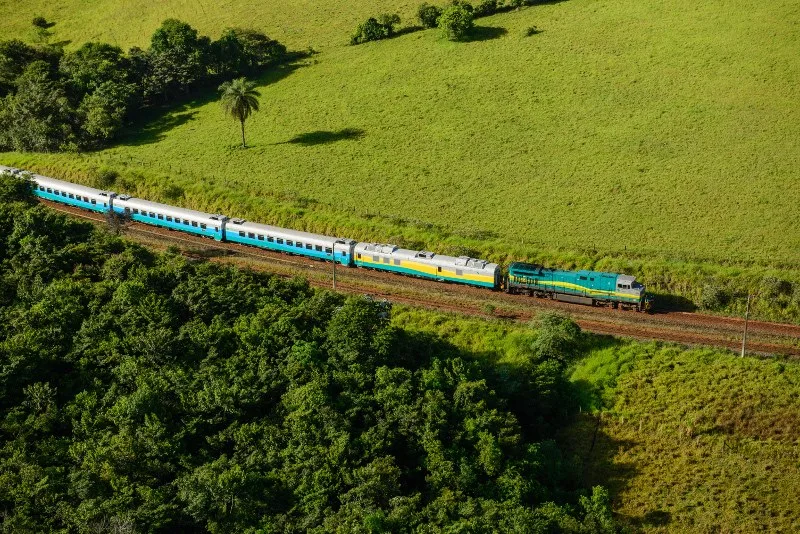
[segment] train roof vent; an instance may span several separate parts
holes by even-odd
[[[245,221],[245,219],[237,218],[231,219],[231,221],[234,224],[240,225],[244,223]]]
[[[467,266],[471,258],[467,256],[459,256],[454,262],[456,266]]]
[[[485,268],[489,261],[472,258],[471,257],[467,263],[467,266],[472,268],[481,269]]]
[[[421,251],[417,252],[416,257],[423,258],[433,258],[435,254],[433,252],[422,250],[424,251]]]
[[[224,215],[220,214],[215,214],[210,216],[210,219],[214,220],[223,221],[227,221],[228,219],[228,217]]]
[[[386,254],[390,254],[394,252],[397,248],[397,246],[389,244],[385,244],[380,246],[380,252]]]
[[[121,200],[126,201],[124,200],[128,200],[132,197],[130,195],[126,195],[122,194],[124,195],[120,195],[116,198],[118,198]]]

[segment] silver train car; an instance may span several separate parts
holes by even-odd
[[[353,251],[356,244],[354,240],[331,237],[324,235],[292,230],[248,221],[241,219],[231,219],[226,223],[225,241],[238,243],[281,252],[306,256],[317,259],[332,261],[348,266],[352,265]]]
[[[224,240],[225,230],[224,226],[227,219],[224,215],[212,214],[172,206],[123,195],[118,195],[113,201],[113,211],[135,221],[212,238],[218,241]]]
[[[501,281],[501,270],[499,265],[483,260],[464,256],[456,257],[436,254],[432,252],[402,249],[394,245],[374,243],[358,243],[354,250],[355,255],[354,264],[359,267],[383,270],[440,281],[452,282],[490,288],[499,288]]]
[[[109,210],[117,193],[97,189],[38,175],[32,175],[32,180],[34,184],[34,193],[41,198],[74,206],[98,212],[105,212]]]

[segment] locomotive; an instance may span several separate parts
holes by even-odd
[[[645,293],[645,287],[629,275],[591,271],[570,271],[546,268],[540,265],[520,262],[511,262],[504,277],[499,264],[466,256],[453,257],[423,250],[419,251],[401,248],[388,244],[363,242],[282,228],[218,214],[211,214],[173,206],[97,189],[35,174],[29,174],[35,195],[41,198],[101,213],[112,212],[135,221],[210,238],[219,241],[230,242],[337,263],[347,266],[386,271],[444,282],[449,282],[588,305],[601,305],[648,312],[652,307],[652,299]],[[22,174],[20,170],[0,165],[0,173]]]

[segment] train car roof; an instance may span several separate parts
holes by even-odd
[[[53,178],[44,176],[14,168],[0,165],[0,172],[12,172],[16,171],[30,174],[32,180],[40,185],[56,187],[67,192],[78,193],[82,195],[101,196],[110,196],[115,194],[115,193],[98,189]]]
[[[218,223],[228,218],[224,215],[208,213],[150,201],[134,197],[130,197],[123,195],[117,197],[114,201],[116,205],[126,206],[156,212],[174,217],[192,219],[202,219]]]
[[[115,196],[115,192],[102,190],[86,186],[39,175],[33,173],[32,178],[38,185],[43,186],[58,188],[61,190],[86,195],[109,197]]]
[[[306,242],[307,241],[318,241],[328,243],[343,242],[346,244],[353,244],[356,242],[351,239],[346,239],[300,231],[238,219],[233,219],[228,222],[227,231],[251,231],[256,233]]]
[[[408,249],[403,249],[394,245],[375,243],[358,243],[355,249],[367,252],[376,252],[380,254],[388,254],[403,259],[421,261],[437,266],[448,267],[457,267],[482,271],[487,270],[493,271],[498,268],[497,264],[491,263],[485,260],[464,256],[456,257],[438,254],[428,251],[419,251]]]
[[[629,275],[625,275],[617,273],[583,270],[576,271],[548,268],[541,266],[543,265],[521,262],[512,262],[509,266],[509,272],[530,274],[535,275],[541,275],[546,272],[551,273],[567,273],[593,277],[610,277],[617,278],[622,277],[623,282],[629,280],[633,281],[635,277]]]

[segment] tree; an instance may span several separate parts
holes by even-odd
[[[75,147],[75,138],[72,130],[74,111],[71,107],[61,84],[50,77],[50,65],[43,61],[35,61],[29,65],[16,81],[17,93],[6,97],[0,104],[0,123],[4,125],[0,130],[0,146],[20,151],[32,150],[44,152]]]
[[[246,148],[244,121],[254,112],[259,111],[259,106],[258,97],[262,96],[254,89],[256,85],[243,77],[221,84],[218,91],[222,92],[221,101],[220,101],[225,113],[240,121],[242,138],[242,147]]]
[[[144,91],[145,95],[152,99],[159,96],[164,100],[181,93],[186,93],[194,85],[206,76],[209,60],[210,40],[206,37],[198,37],[197,30],[186,23],[175,19],[166,19],[154,33],[151,39],[151,46],[147,53],[147,71]]]
[[[445,37],[452,41],[457,41],[464,40],[473,26],[473,14],[462,5],[458,4],[450,6],[444,10],[438,21],[439,27]]]
[[[438,20],[442,12],[439,7],[426,3],[422,3],[418,9],[418,17],[423,26],[427,28],[436,28]]]

